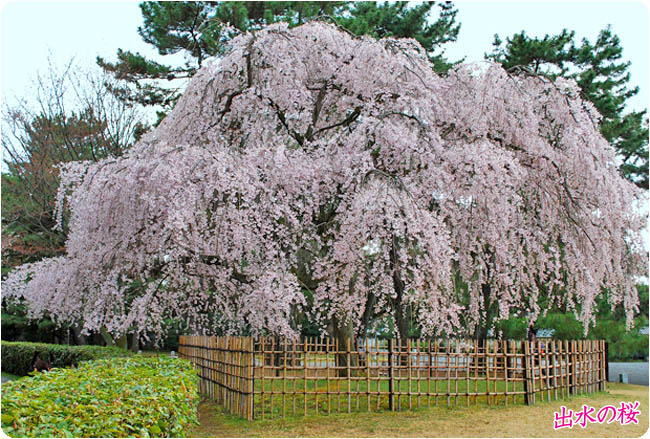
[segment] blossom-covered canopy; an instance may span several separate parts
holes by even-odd
[[[598,131],[598,114],[569,80],[509,74],[496,64],[460,65],[443,78],[435,74],[421,46],[413,40],[359,38],[319,21],[291,29],[282,23],[234,38],[229,54],[206,64],[194,77],[173,112],[124,157],[95,163],[75,163],[63,168],[59,198],[60,216],[69,208],[67,255],[20,267],[3,283],[5,297],[24,299],[33,318],[48,314],[60,321],[76,322],[88,331],[104,328],[115,335],[133,331],[161,335],[164,318],[181,318],[192,331],[296,335],[295,314],[305,309],[307,291],[312,314],[324,325],[334,318],[358,328],[366,316],[412,309],[424,334],[453,333],[461,326],[479,324],[488,302],[498,304],[498,318],[507,318],[512,311],[526,313],[531,321],[553,304],[575,310],[586,324],[593,318],[595,299],[605,287],[611,305],[623,304],[630,320],[637,305],[633,276],[645,274],[645,256],[639,234],[645,222],[636,205],[644,195],[618,174],[614,151]]]

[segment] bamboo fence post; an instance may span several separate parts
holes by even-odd
[[[291,411],[293,416],[295,416],[296,406],[296,387],[295,366],[296,358],[295,343],[295,339],[292,338],[290,341],[291,347],[289,353],[289,367],[287,370],[287,375],[285,378],[286,380],[290,380],[291,386]]]
[[[366,384],[367,404],[368,412],[371,412],[370,387],[370,375],[371,371],[370,366],[370,352],[368,338],[365,338],[365,342],[366,364]]]
[[[588,357],[587,366],[588,382],[587,391],[590,393],[594,391],[594,340],[587,340],[587,359]]]
[[[594,344],[594,340],[588,340],[589,358],[589,363],[588,367],[589,373],[589,392],[593,392],[595,388],[594,384],[596,380],[595,379],[596,371],[594,368],[594,351],[595,353]]]
[[[478,372],[480,362],[480,358],[479,343],[478,339],[473,339],[473,353],[472,358],[474,374],[474,401],[475,405],[478,405],[478,384],[479,376]]]
[[[567,340],[567,350],[568,348],[567,357],[568,364],[567,367],[567,381],[568,379],[567,391],[569,395],[574,395],[575,393],[574,387],[575,383],[575,372],[574,367],[575,369],[574,358],[574,340]]]
[[[501,340],[503,354],[504,356],[504,371],[505,389],[504,402],[504,406],[507,406],[508,402],[509,379],[508,372],[508,364],[509,360],[508,356],[509,352],[509,341],[505,340]]]
[[[604,363],[605,369],[605,381],[606,383],[609,379],[609,344],[606,340],[604,343],[604,359],[605,365]]]
[[[282,417],[284,418],[286,415],[285,411],[286,407],[286,388],[287,366],[287,360],[286,356],[287,350],[287,341],[285,337],[283,340],[283,347],[282,351],[283,357],[282,383]]]
[[[555,346],[555,367],[556,371],[555,375],[556,379],[556,399],[563,399],[563,378],[562,355],[562,341],[558,340],[554,340]]]
[[[316,337],[311,337],[311,342],[310,344],[312,348],[313,352],[312,356],[313,356],[314,365],[313,369],[314,371],[314,375],[312,379],[314,385],[315,405],[315,412],[318,416],[319,407],[319,403],[318,399],[319,395],[318,390],[318,353]]]
[[[450,341],[448,337],[446,340],[446,361],[447,383],[447,389],[446,393],[447,399],[447,407],[451,406],[451,356]]]
[[[216,368],[217,362],[218,353],[217,346],[217,337],[212,336],[214,337],[210,337],[210,345],[211,349],[208,353],[211,360],[210,364],[211,390],[211,399],[216,401],[217,394],[219,390],[217,374]]]
[[[583,361],[584,367],[584,392],[589,394],[591,390],[590,387],[591,380],[590,371],[590,345],[589,340],[583,340],[583,353],[584,363]]]
[[[254,390],[255,374],[254,341],[252,337],[248,337],[249,352],[248,355],[248,390],[249,394],[248,399],[248,419],[253,421],[254,417]]]
[[[558,394],[557,390],[558,386],[558,379],[557,356],[557,344],[554,339],[552,342],[552,358],[553,364],[552,362],[553,368],[552,366],[553,374],[553,382],[554,400],[558,401]]]
[[[345,363],[344,372],[345,384],[347,385],[347,389],[345,393],[347,397],[348,401],[348,413],[350,413],[352,405],[351,401],[352,397],[351,382],[351,348],[351,344],[352,342],[350,338],[347,338],[345,344],[345,351],[343,351],[345,355]]]
[[[491,385],[492,377],[490,373],[490,349],[491,345],[490,340],[486,339],[484,342],[484,359],[485,359],[484,363],[486,378],[486,392],[487,396],[486,397],[488,406],[490,406],[492,401],[491,394]]]
[[[589,366],[588,344],[586,340],[582,341],[582,347],[581,351],[582,353],[582,357],[583,389],[583,393],[589,393],[589,372],[588,374]]]
[[[325,337],[325,372],[327,389],[325,393],[327,394],[327,413],[329,416],[332,412],[331,407],[332,398],[330,394],[330,341],[329,337]]]
[[[521,346],[524,356],[522,360],[523,372],[523,376],[524,382],[523,380],[524,390],[524,403],[527,405],[531,405],[531,400],[529,392],[529,386],[528,377],[530,372],[528,365],[529,342],[525,340],[521,342]]]
[[[577,366],[578,384],[579,392],[584,394],[584,385],[583,364],[584,360],[583,353],[583,345],[582,340],[578,340],[578,346],[577,353],[578,359]]]
[[[428,351],[428,360],[427,383],[427,407],[431,407],[431,383],[433,363],[433,343],[431,339],[426,343]]]
[[[455,346],[456,352],[452,353],[454,360],[453,364],[454,372],[454,389],[455,397],[454,397],[456,407],[458,404],[458,379],[459,365],[458,342],[456,339]]]
[[[557,343],[558,352],[557,354],[559,370],[559,380],[560,398],[564,400],[564,388],[565,384],[564,375],[564,368],[563,364],[564,352],[564,346],[563,341],[559,340]]]
[[[277,374],[276,367],[276,354],[275,349],[276,341],[276,337],[271,337],[270,365],[271,371],[271,376],[269,379],[270,383],[269,402],[269,411],[270,409],[269,418],[272,419],[273,417],[273,406],[275,383],[275,378]]]
[[[597,340],[590,340],[591,348],[591,391],[595,392],[601,389],[599,388],[600,382],[600,377],[599,368],[597,367],[599,362],[598,358],[599,352]]]
[[[494,405],[498,405],[498,387],[497,389],[499,374],[498,360],[499,358],[499,341],[495,339],[491,341],[493,354],[491,359],[488,364],[492,366],[492,372],[493,387],[492,398]]]
[[[263,421],[265,418],[265,409],[264,405],[265,391],[265,364],[266,360],[265,355],[265,344],[266,340],[264,336],[260,337],[261,354],[262,358],[261,367],[261,391],[260,395],[261,403],[261,413]]]
[[[376,349],[376,355],[377,377],[377,411],[381,410],[381,401],[382,397],[381,388],[381,370],[382,364],[381,366],[380,345],[382,344],[379,339],[375,339]]]
[[[600,340],[600,362],[599,360],[601,371],[601,386],[600,390],[605,392],[606,388],[606,384],[607,380],[606,371],[607,370],[606,365],[607,358],[606,353],[606,344],[605,340]]]
[[[585,360],[584,349],[585,347],[581,340],[578,340],[578,365],[579,393],[585,393]]]
[[[580,341],[576,341],[575,360],[576,386],[575,384],[576,391],[576,395],[577,394],[581,393],[582,389],[581,365],[581,356],[580,352],[582,347]]]
[[[411,357],[411,340],[407,338],[407,374],[408,388],[407,392],[408,400],[408,405],[410,411],[412,408],[412,403],[411,388],[412,380]]]
[[[590,355],[590,363],[589,370],[590,368],[591,381],[590,392],[595,392],[598,388],[598,383],[599,379],[598,374],[598,369],[596,368],[597,360],[596,362],[597,356],[597,348],[595,340],[589,340],[591,354]]]
[[[358,413],[360,410],[360,393],[359,389],[360,379],[360,374],[359,370],[361,362],[361,356],[359,350],[360,351],[358,338],[353,340],[355,350],[354,354],[357,360],[356,365],[354,369],[356,388],[356,409]]]
[[[334,341],[336,346],[336,353],[335,357],[336,361],[336,374],[335,372],[337,389],[336,388],[337,400],[337,409],[338,413],[341,413],[341,393],[340,388],[341,382],[342,366],[339,365],[339,361],[342,347],[340,345],[338,337],[336,337]]]
[[[561,343],[562,349],[561,355],[563,379],[562,385],[563,387],[563,398],[567,398],[569,396],[570,388],[570,349],[568,340],[563,340],[559,343]]]
[[[417,394],[418,392],[417,401],[417,407],[420,408],[421,400],[421,371],[422,355],[421,357],[422,346],[420,338],[417,339],[416,358],[417,384]]]
[[[236,349],[236,341],[233,336],[232,338],[229,338],[229,343],[227,343],[226,348],[227,349],[226,353],[228,364],[228,385],[230,389],[235,389],[237,384],[235,377],[236,370],[235,363],[235,355],[232,351]],[[237,400],[237,396],[235,392],[230,391],[228,394],[230,398],[229,409],[230,413],[234,413],[236,408]]]
[[[589,392],[595,392],[596,372],[594,365],[595,355],[595,345],[594,340],[588,340],[589,348],[589,369],[590,381]]]
[[[466,385],[465,389],[466,397],[466,406],[469,407],[470,403],[470,378],[471,370],[470,372],[471,356],[469,355],[464,355],[464,360],[466,364],[465,371]],[[463,347],[467,347],[468,341],[464,339]]]
[[[589,370],[590,370],[589,366],[590,362],[589,347],[589,340],[581,340],[582,344],[582,350],[581,348],[582,358],[582,362],[583,385],[583,393],[588,394],[590,391],[590,374]]]
[[[544,345],[545,349],[544,350],[544,354],[546,365],[546,379],[547,397],[547,401],[551,402],[551,384],[552,380],[551,373],[551,365],[550,363],[551,359],[550,342],[546,342]]]
[[[307,338],[304,339],[303,362],[303,381],[304,389],[303,393],[304,403],[304,415],[307,416],[307,364],[308,366],[307,359]]]
[[[389,377],[389,408],[392,412],[395,410],[394,403],[394,390],[393,367],[393,339],[388,339],[388,346],[389,350],[388,355]]]
[[[354,355],[357,359],[354,368],[354,377],[356,385],[356,411],[359,412],[361,411],[361,404],[360,402],[362,393],[361,388],[364,371],[362,371],[363,364],[362,360],[362,356],[361,352],[362,348],[360,344],[360,339],[354,338],[354,344],[355,348]]]

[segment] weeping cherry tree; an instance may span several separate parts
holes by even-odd
[[[646,255],[640,235],[646,220],[637,207],[645,195],[617,173],[615,152],[599,132],[597,111],[580,97],[575,82],[532,75],[512,76],[496,64],[460,65],[443,77],[435,74],[423,48],[413,40],[358,38],[332,25],[314,21],[292,29],[281,23],[235,37],[223,59],[205,61],[172,113],[124,156],[94,163],[78,162],[62,166],[57,213],[70,215],[66,255],[22,266],[3,283],[5,297],[26,302],[34,319],[46,313],[61,322],[78,321],[86,331],[104,330],[118,337],[126,332],[159,337],[164,333],[164,319],[181,319],[189,332],[204,333],[298,335],[297,314],[308,312],[335,336],[363,335],[378,318],[391,316],[400,337],[407,337],[411,321],[426,335],[457,334],[487,326],[514,313],[524,313],[532,323],[552,305],[573,310],[585,324],[593,320],[596,298],[605,292],[611,306],[623,306],[630,322],[638,304],[633,280],[646,273]]]

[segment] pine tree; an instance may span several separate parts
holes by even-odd
[[[345,2],[198,2],[141,2],[140,7],[144,22],[137,32],[145,42],[155,47],[162,56],[182,53],[187,61],[181,66],[165,65],[146,58],[141,54],[119,49],[116,64],[98,57],[97,62],[103,69],[114,74],[117,79],[124,80],[126,85],[112,91],[122,101],[161,108],[159,120],[174,106],[185,84],[183,80],[192,77],[206,58],[222,54],[225,48],[224,43],[233,36],[232,28],[240,32],[265,24],[283,20],[295,24],[320,14],[337,14],[340,9],[345,8]]]
[[[585,38],[580,48],[576,50],[576,63],[580,71],[575,77],[582,91],[583,98],[592,102],[602,115],[601,130],[604,137],[615,147],[622,161],[620,168],[622,175],[643,188],[648,189],[648,134],[647,118],[644,125],[645,111],[633,112],[625,112],[627,100],[638,93],[639,87],[628,88],[630,77],[629,69],[631,62],[621,62],[623,49],[620,44],[620,40],[608,27],[601,31],[593,46]]]
[[[456,23],[457,11],[451,2],[425,2],[413,7],[409,7],[407,2],[384,3],[370,2],[355,2],[350,12],[350,17],[343,17],[337,22],[357,35],[370,35],[376,38],[392,37],[405,38],[414,38],[424,47],[434,65],[434,69],[439,72],[445,72],[453,65],[444,58],[441,46],[446,43],[456,41],[461,25]],[[436,4],[439,8],[438,18],[432,22]]]
[[[629,87],[630,74],[628,70],[631,63],[622,61],[622,48],[619,39],[608,26],[601,31],[593,44],[584,38],[579,46],[575,41],[575,33],[565,29],[559,35],[553,36],[546,35],[542,38],[531,38],[523,31],[506,39],[505,43],[495,34],[493,53],[485,54],[487,58],[499,63],[512,73],[544,75],[555,79],[559,76],[574,79],[580,87],[582,98],[592,103],[601,115],[600,128],[603,135],[616,150],[621,161],[619,168],[622,175],[642,188],[648,189],[648,129],[646,111],[630,111],[625,107],[628,100],[639,92],[638,87]]]
[[[250,2],[142,2],[140,6],[144,22],[138,31],[143,40],[157,49],[162,56],[182,53],[186,59],[185,65],[176,66],[163,64],[147,59],[141,54],[119,49],[117,55],[117,62],[113,63],[98,57],[98,64],[117,78],[125,81],[128,85],[113,89],[114,94],[124,101],[160,108],[159,117],[163,117],[175,104],[188,78],[192,77],[207,57],[222,55],[225,44],[233,35],[233,31],[245,31],[280,21],[288,22],[292,27],[318,17],[333,21],[357,35],[370,35],[376,37],[411,37],[419,41],[431,56],[435,69],[445,72],[452,64],[447,62],[439,48],[442,44],[456,40],[460,25],[455,22],[457,11],[451,2],[428,2],[412,7],[405,2],[388,3],[331,1],[327,2],[275,2],[254,1]],[[436,21],[430,24],[435,5],[439,6],[439,15]]]

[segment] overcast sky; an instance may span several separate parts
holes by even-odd
[[[97,55],[114,60],[118,47],[138,52],[155,58],[156,52],[142,41],[137,33],[137,27],[143,22],[136,2],[45,2],[15,1],[4,3],[1,10],[0,55],[1,67],[0,71],[1,91],[4,99],[29,95],[31,82],[38,70],[44,71],[49,53],[56,64],[63,64],[72,57],[84,65],[93,66]],[[559,1],[532,2],[516,1],[456,1],[461,29],[458,41],[448,45],[447,53],[450,59],[466,58],[469,62],[482,60],[484,53],[490,51],[494,34],[499,33],[502,38],[523,30],[533,37],[559,33],[564,27],[576,31],[577,38],[595,40],[599,31],[609,24],[621,39],[624,59],[632,61],[631,83],[640,87],[640,93],[631,103],[634,109],[648,108],[649,72],[649,17],[647,4],[643,2],[622,1],[610,2]]]
[[[98,55],[114,61],[118,48],[128,49],[159,60],[156,51],[142,41],[137,32],[137,27],[143,23],[137,1],[102,2],[96,1],[60,2],[56,1],[40,2],[23,1],[5,2],[0,1],[0,91],[3,101],[12,103],[14,97],[29,97],[37,70],[45,73],[48,56],[60,67],[73,57],[79,64],[93,67]],[[528,35],[542,37],[546,34],[557,34],[564,28],[575,31],[578,39],[586,38],[593,42],[601,29],[610,24],[615,34],[620,36],[624,59],[631,61],[631,86],[639,86],[641,92],[629,102],[634,110],[648,109],[650,82],[649,56],[650,50],[649,14],[647,2],[641,1],[516,1],[457,1],[458,20],[461,24],[460,34],[457,42],[449,44],[446,53],[451,60],[481,61],[485,52],[490,52],[494,34],[498,32],[502,39],[524,29]],[[648,249],[647,231],[645,241]]]

